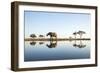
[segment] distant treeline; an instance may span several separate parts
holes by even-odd
[[[76,38],[78,39],[72,38],[70,39],[66,38],[62,38],[52,39],[52,40],[48,38],[41,38],[43,39],[37,38],[25,38],[25,41],[60,41],[73,40],[90,40],[90,38]]]

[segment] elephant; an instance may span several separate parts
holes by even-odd
[[[47,33],[47,36],[50,35],[50,41],[57,40],[57,34],[54,32],[51,32]]]

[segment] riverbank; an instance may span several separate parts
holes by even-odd
[[[77,39],[73,38],[70,39],[66,38],[56,38],[58,39],[53,39],[51,40],[54,41],[67,41],[80,40],[90,40],[90,38],[80,38],[82,39],[78,38]],[[26,38],[23,40],[28,41],[50,41],[51,39],[47,38]]]

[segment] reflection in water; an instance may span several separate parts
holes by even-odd
[[[40,45],[44,44],[44,42],[39,42]]]
[[[78,44],[77,46],[77,44],[73,44],[73,47],[83,48],[87,46],[86,45],[82,45]]]
[[[30,45],[35,46],[37,42],[36,41],[32,41],[31,43],[30,41]],[[40,45],[44,44],[44,42],[39,42]]]
[[[83,48],[87,46],[81,42],[83,41],[81,39],[78,45],[76,42],[76,39],[75,42],[73,45],[73,47]]]
[[[34,45],[36,45],[36,41],[32,41],[31,43],[30,41],[30,45],[36,46]]]
[[[70,39],[69,42],[70,42],[74,41]]]
[[[30,43],[30,41],[25,41],[25,47],[24,56],[24,60],[25,62],[32,61],[39,61],[54,60],[63,60],[67,59],[65,60],[80,59],[89,59],[91,54],[89,53],[91,53],[90,50],[91,50],[90,47],[91,43],[90,45],[90,41],[84,40],[85,41],[76,40],[76,44],[75,45],[75,40],[71,41],[73,42],[67,41],[34,41]],[[44,43],[42,45],[38,44],[40,43]],[[79,48],[84,48],[82,49],[77,49]],[[50,49],[51,47],[52,49],[52,50]]]
[[[73,47],[79,48],[83,48],[87,46],[84,44],[83,43],[81,39],[78,44],[76,39],[74,43],[73,42]],[[49,40],[50,44],[47,44],[45,45],[49,48],[53,48],[57,47],[57,42],[60,42],[58,41],[50,41]],[[30,41],[30,45],[35,46],[36,45],[36,41],[32,41],[31,43]],[[40,45],[44,44],[45,40],[44,42],[42,41],[39,42]],[[71,42],[70,40],[69,42]]]
[[[57,41],[50,41],[50,42],[49,46],[48,43],[46,46],[49,48],[55,48],[57,45]]]

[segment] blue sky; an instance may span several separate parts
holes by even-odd
[[[90,24],[91,20],[90,22],[91,15],[89,14],[75,13],[59,12],[46,12],[30,11],[24,11],[25,19],[24,23],[25,27],[25,37],[29,37],[31,33],[32,34],[33,33],[37,35],[37,36],[41,34],[45,35],[49,32],[56,32],[59,38],[60,37],[66,37],[73,36],[72,34],[73,32],[81,30],[86,32],[86,36],[84,37],[90,37],[90,26],[91,22]]]

